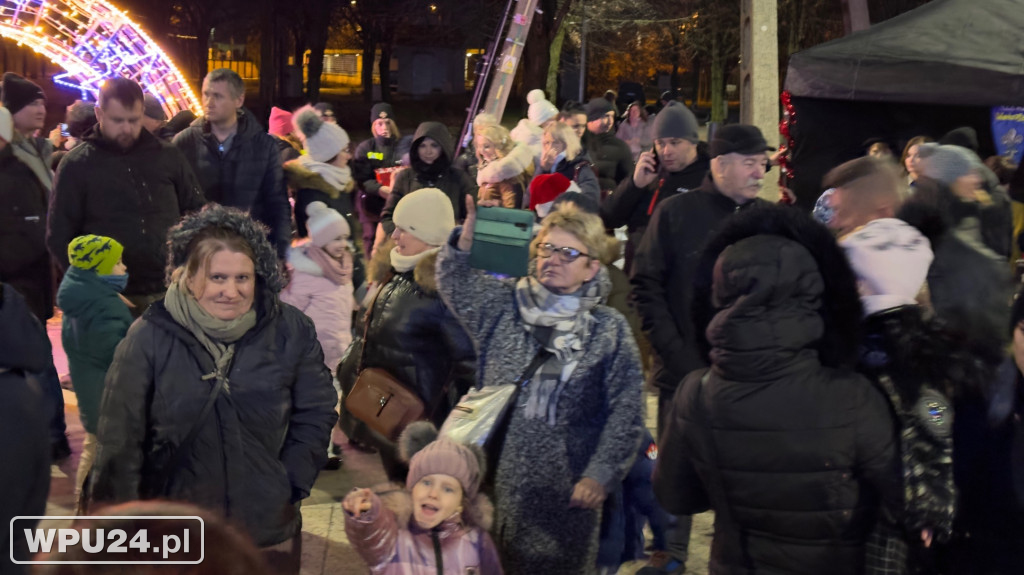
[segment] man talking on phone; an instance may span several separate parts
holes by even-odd
[[[602,220],[609,229],[628,225],[628,238],[625,255],[625,272],[632,273],[633,257],[656,206],[666,198],[700,187],[709,169],[709,159],[707,155],[698,151],[698,123],[692,112],[686,107],[674,101],[655,116],[653,127],[654,148],[640,154],[632,175],[621,182],[616,191],[606,198],[601,209]]]

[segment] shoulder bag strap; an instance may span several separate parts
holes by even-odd
[[[510,404],[514,404],[520,392],[532,379],[536,372],[547,359],[553,355],[550,351],[542,347],[538,351],[528,366],[515,381],[516,386],[514,391],[510,400]]]
[[[203,380],[215,379],[212,388],[203,407],[184,440],[181,442],[169,461],[160,474],[161,480],[160,491],[154,495],[160,496],[167,495],[166,491],[174,474],[184,461],[205,422],[213,410],[215,403],[227,381],[226,373],[230,372],[231,365],[229,363],[224,374],[215,371],[202,377]]]
[[[357,376],[363,369],[364,362],[368,343],[367,339],[370,325],[372,318],[372,311],[376,302],[384,288],[394,276],[391,275],[381,283],[366,309],[363,316],[364,322],[362,347],[360,353],[360,357],[356,371]]]

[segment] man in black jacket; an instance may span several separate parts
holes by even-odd
[[[620,183],[628,178],[633,171],[633,156],[628,144],[617,137],[613,129],[616,115],[614,104],[603,98],[595,98],[586,104],[587,130],[582,139],[582,144],[592,161],[599,180],[602,196],[616,189]]]
[[[291,240],[291,213],[284,181],[279,149],[274,138],[265,131],[252,113],[243,108],[245,93],[244,83],[237,73],[228,69],[215,69],[205,77],[202,87],[204,117],[198,119],[174,138],[173,143],[185,156],[197,177],[208,201],[247,211],[256,219],[271,228],[269,239],[276,248],[279,258],[283,259]]]
[[[655,117],[653,128],[654,150],[641,153],[631,177],[620,183],[616,191],[605,199],[601,208],[601,215],[607,228],[615,228],[628,225],[628,240],[625,253],[626,273],[631,272],[634,253],[642,238],[654,209],[663,201],[678,194],[700,187],[708,172],[710,159],[706,155],[698,152],[698,123],[691,111],[678,103],[672,103]]]
[[[179,151],[161,142],[142,127],[143,93],[139,85],[129,79],[113,78],[107,80],[100,90],[96,112],[98,124],[84,135],[81,144],[69,152],[61,162],[54,193],[51,198],[47,229],[47,246],[51,254],[64,269],[68,266],[67,246],[78,235],[92,234],[115,238],[124,246],[123,259],[131,273],[124,293],[133,304],[132,313],[138,318],[153,301],[161,298],[165,290],[166,232],[186,213],[200,209],[205,200],[194,174]]]
[[[766,151],[771,150],[759,129],[753,126],[736,124],[722,127],[710,143],[711,171],[701,187],[684,194],[678,194],[661,203],[655,210],[635,256],[632,280],[635,298],[645,332],[655,351],[653,379],[659,391],[658,427],[660,436],[667,412],[678,384],[689,372],[707,365],[696,336],[691,311],[694,275],[702,249],[707,241],[729,216],[766,202],[757,198],[768,163]],[[691,518],[678,515],[676,527],[668,535],[668,550],[675,562],[686,563]]]

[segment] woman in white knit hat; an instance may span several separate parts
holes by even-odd
[[[311,202],[319,201],[336,210],[343,215],[351,227],[355,221],[352,195],[355,185],[349,165],[352,156],[349,135],[337,124],[323,121],[318,111],[309,105],[294,112],[293,121],[296,131],[303,143],[303,156],[284,164],[284,174],[294,198],[294,214],[298,237],[308,237],[306,208]]]
[[[474,348],[467,334],[438,296],[435,278],[435,266],[438,252],[455,227],[455,215],[448,195],[438,189],[426,188],[407,193],[395,207],[393,218],[395,228],[390,240],[376,249],[368,268],[368,277],[377,288],[371,290],[360,330],[366,330],[362,347],[353,345],[339,368],[338,377],[344,394],[351,390],[359,371],[369,368],[382,368],[420,396],[428,410],[427,417],[439,427],[457,401],[475,381],[476,365]],[[370,430],[343,409],[341,419],[342,430],[350,437],[378,448],[389,479],[404,482],[407,469],[399,460],[393,443]]]

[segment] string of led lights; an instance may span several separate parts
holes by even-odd
[[[104,0],[0,0],[0,34],[45,56],[65,71],[52,79],[55,83],[81,92],[83,99],[93,99],[105,79],[120,76],[133,79],[160,101],[169,118],[185,109],[198,113],[202,106],[185,78],[164,51],[124,13]]]

